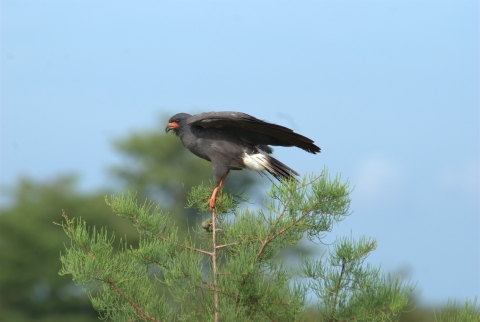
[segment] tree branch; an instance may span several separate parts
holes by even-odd
[[[346,264],[347,266],[347,261],[343,259],[342,261],[342,265],[340,274],[337,285],[334,291],[334,296],[333,307],[332,305],[333,310],[329,320],[329,322],[332,322],[334,317],[333,317],[335,313],[337,305],[338,297],[338,293],[339,293],[342,280],[344,273],[345,275]]]
[[[167,238],[161,235],[154,233],[150,230],[148,226],[143,225],[138,219],[137,217],[132,214],[128,213],[127,215],[144,230],[149,232],[154,236],[157,238],[167,242],[170,242]],[[198,252],[207,255],[212,256],[212,253],[204,250],[189,246],[178,243],[173,243],[176,245],[180,247]]]
[[[112,286],[119,294],[127,300],[142,317],[151,321],[156,321],[160,322],[160,320],[158,320],[152,317],[141,309],[137,304],[128,298],[126,296],[121,289],[117,286],[115,282],[113,282],[109,277],[106,282]]]
[[[218,272],[217,265],[217,253],[216,234],[217,230],[216,225],[216,212],[214,208],[212,211],[212,240],[213,250],[211,253],[212,260],[213,278],[214,303],[214,322],[220,322],[219,315],[219,296],[217,276]]]

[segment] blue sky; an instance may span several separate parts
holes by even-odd
[[[338,172],[354,186],[352,206],[354,213],[336,228],[330,236],[369,236],[377,239],[378,248],[368,261],[389,271],[404,273],[418,285],[423,303],[440,304],[451,298],[459,300],[480,295],[479,182],[479,5],[477,1],[31,1],[1,1],[1,185],[12,186],[22,174],[45,182],[69,171],[80,174],[82,189],[91,190],[113,185],[105,170],[121,159],[113,152],[111,141],[134,131],[159,126],[160,116],[183,112],[234,110],[287,126],[312,139],[323,149],[321,155],[309,155],[298,149],[276,148],[275,156],[302,174],[321,171],[326,165],[332,173]]]

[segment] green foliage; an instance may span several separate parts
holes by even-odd
[[[0,219],[0,321],[27,321],[32,319],[54,321],[91,321],[94,312],[86,296],[69,280],[58,276],[58,255],[63,243],[68,242],[68,238],[51,223],[58,220],[58,216],[62,209],[77,217],[82,217],[94,225],[110,227],[120,234],[132,234],[136,231],[126,221],[122,221],[107,215],[109,210],[102,197],[98,195],[79,194],[76,184],[76,177],[66,176],[48,183],[38,183],[23,178],[16,188],[11,190],[12,205],[2,208]],[[133,237],[130,241],[135,245],[139,240]]]
[[[478,306],[477,307],[476,299],[472,301],[467,300],[463,307],[455,301],[449,301],[445,309],[441,312],[436,320],[438,322],[480,322],[480,310]]]
[[[186,207],[189,209],[195,209],[195,211],[204,214],[210,212],[208,201],[212,193],[212,188],[202,183],[199,186],[193,187],[188,194]],[[248,197],[242,194],[226,193],[217,195],[216,206],[216,210],[217,214],[233,213],[238,206],[243,202],[248,202]],[[212,181],[210,179],[210,184],[213,185]]]
[[[363,238],[356,242],[350,238],[339,238],[327,257],[321,260],[316,260],[308,258],[304,260],[304,276],[311,279],[310,286],[319,300],[319,310],[322,320],[331,320],[340,321],[349,320],[355,317],[355,321],[389,321],[398,316],[408,303],[408,296],[413,290],[412,286],[403,284],[400,280],[389,275],[385,276],[378,269],[364,264],[365,259],[376,247],[376,241],[367,238]]]
[[[328,257],[320,260],[305,258],[302,264],[303,279],[299,278],[295,270],[284,265],[277,255],[282,251],[296,245],[305,234],[312,241],[320,241],[335,223],[342,221],[349,213],[349,196],[348,183],[341,183],[339,176],[332,180],[326,171],[322,175],[306,178],[298,185],[293,181],[271,186],[264,209],[239,208],[240,202],[245,201],[242,195],[235,197],[225,192],[218,197],[216,210],[203,223],[187,234],[179,234],[176,218],[151,202],[138,203],[136,195],[130,194],[109,198],[106,203],[121,217],[128,218],[137,229],[140,241],[137,248],[121,241],[117,252],[113,251],[113,235],[108,236],[105,229],[89,228],[84,221],[69,219],[66,215],[62,227],[71,241],[62,257],[62,275],[71,274],[73,279],[84,287],[102,317],[118,321],[136,320],[147,321],[282,321],[305,320],[309,294],[315,293],[322,320],[331,321],[357,320],[368,321],[394,321],[407,304],[412,287],[391,276],[382,274],[379,270],[364,264],[365,259],[375,247],[375,242],[368,239],[354,240],[350,238],[338,239]],[[199,208],[201,215],[207,211],[206,203],[212,191],[207,187],[201,186],[191,190],[187,205]]]
[[[102,314],[102,318],[116,320],[135,320],[138,315],[147,319],[159,316],[167,316],[170,310],[164,305],[165,301],[156,292],[155,283],[151,283],[146,274],[143,259],[127,248],[127,243],[120,241],[119,251],[115,254],[113,248],[114,238],[113,233],[109,238],[106,229],[98,230],[94,228],[90,231],[83,220],[68,219],[64,213],[65,222],[62,226],[65,232],[72,242],[66,256],[60,256],[63,266],[59,275],[72,274],[77,283],[85,286],[94,308]],[[124,288],[129,290],[129,297],[121,296]]]

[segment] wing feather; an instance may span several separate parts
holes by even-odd
[[[203,128],[218,128],[227,129],[233,131],[241,138],[248,143],[256,145],[295,146],[314,154],[321,151],[319,147],[315,145],[312,140],[295,132],[287,127],[263,121],[244,113],[236,112],[208,112],[195,115],[189,118],[187,123],[192,126],[199,126]]]

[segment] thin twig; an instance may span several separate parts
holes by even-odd
[[[238,244],[238,242],[232,242],[234,243],[225,244],[216,246],[217,249],[225,248],[226,247],[233,246]]]
[[[89,251],[87,246],[82,243],[77,239],[76,240],[75,235],[71,227],[70,228],[70,224],[73,224],[74,219],[69,219],[64,210],[62,208],[62,216],[66,221],[66,225],[62,224],[56,224],[61,226],[69,232],[69,236],[78,244],[82,246],[87,254],[94,260],[95,260],[94,255]]]
[[[300,217],[288,226],[276,233],[271,236],[269,235],[263,240],[259,250],[254,260],[254,264],[257,262],[268,244],[286,231],[294,226],[304,219],[319,203],[318,201]],[[293,194],[291,194],[286,202],[282,202],[278,197],[276,199],[282,204],[283,208],[278,217],[273,225],[272,230],[276,228],[280,221],[283,217],[288,208],[289,203],[292,202]],[[240,294],[241,290],[245,284],[248,277],[247,273],[243,278],[242,282],[236,297],[236,308],[238,308],[240,299]],[[321,175],[309,182],[296,188],[298,190],[310,185],[321,177]]]
[[[167,238],[161,235],[154,233],[150,230],[148,226],[144,225],[139,221],[137,217],[132,214],[127,214],[129,217],[143,229],[150,232],[151,234],[157,238],[167,242],[170,242]],[[212,256],[212,253],[204,250],[189,246],[178,243],[174,243],[175,245],[191,250],[202,253],[207,255]]]
[[[268,320],[275,322],[275,320],[263,309],[261,305],[259,305],[260,310],[270,319]]]
[[[214,208],[212,211],[212,240],[213,250],[210,256],[212,257],[213,279],[214,302],[214,322],[220,322],[219,315],[219,300],[217,274],[217,256],[216,233],[216,212]]]
[[[111,278],[107,278],[107,280],[100,279],[92,277],[92,278],[108,284],[112,286],[118,293],[128,301],[141,316],[151,321],[161,321],[152,317],[145,312],[134,302],[128,298],[126,296],[123,292]],[[93,261],[96,261],[94,254],[90,252],[87,246],[76,239],[72,229],[69,225],[74,221],[69,219],[63,210],[62,215],[68,224],[62,225],[69,233],[71,238],[78,244],[83,248]],[[102,270],[99,271],[102,272]]]
[[[340,274],[337,285],[334,291],[335,292],[333,304],[333,310],[329,320],[330,322],[333,321],[336,309],[338,298],[339,293],[343,276],[345,273],[347,262],[346,260],[343,260]]]
[[[289,225],[270,237],[267,236],[267,237],[263,242],[261,247],[260,248],[254,261],[254,263],[256,263],[263,252],[265,248],[268,244],[286,231],[288,230],[300,222],[313,211],[314,207],[316,207],[319,203],[318,201],[301,216],[296,220]],[[285,212],[282,212],[282,216],[283,214]]]
[[[106,282],[112,286],[116,291],[130,303],[141,316],[151,321],[161,321],[152,317],[141,309],[137,304],[128,298],[126,296],[120,288],[109,278],[108,278]]]
[[[382,308],[370,311],[362,315],[365,316],[366,316],[381,312],[390,311],[390,312],[394,312],[395,310],[390,307],[385,307],[387,308]],[[349,319],[347,320],[352,321],[359,320],[359,317],[357,316],[353,316]]]

